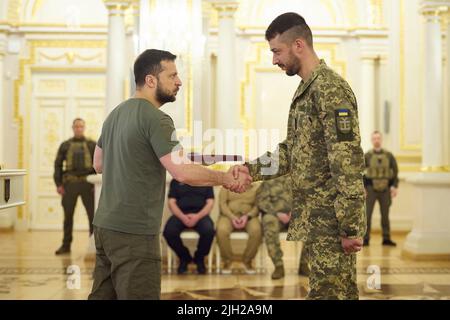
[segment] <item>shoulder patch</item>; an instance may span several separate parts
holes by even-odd
[[[335,109],[335,118],[337,134],[338,141],[351,141],[354,139],[353,128],[353,116],[351,110],[346,108]]]

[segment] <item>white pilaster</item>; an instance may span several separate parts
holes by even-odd
[[[4,124],[6,111],[6,105],[4,99],[4,74],[3,63],[5,51],[5,39],[0,38],[0,167],[3,167],[5,159],[4,158],[4,139],[5,135],[3,131],[5,126]],[[0,37],[4,35],[0,34]]]
[[[450,256],[450,196],[450,173],[445,165],[444,151],[443,108],[443,92],[442,43],[441,24],[442,12],[446,7],[440,2],[423,1],[421,12],[424,17],[424,50],[424,69],[423,132],[422,167],[423,172],[407,180],[415,189],[415,195],[413,200],[419,209],[414,221],[413,230],[408,234],[404,247],[404,253],[409,256],[419,258]]]
[[[446,13],[444,23],[446,35],[446,50],[445,54],[446,68],[446,88],[443,89],[446,93],[447,110],[447,114],[446,121],[444,125],[447,130],[447,139],[444,140],[445,145],[447,154],[446,163],[450,165],[450,8]]]
[[[364,152],[366,152],[372,148],[371,143],[371,135],[375,129],[376,116],[375,107],[375,57],[366,56],[361,59],[361,80],[363,85],[361,88],[360,98],[358,110],[359,114],[360,126],[361,142]]]
[[[423,101],[423,152],[422,150],[423,161],[422,166],[428,168],[436,168],[444,166],[443,139],[444,135],[443,126],[443,82],[442,53],[441,18],[438,10],[434,7],[425,7],[422,11],[424,18],[424,65],[425,65],[423,85],[424,90]]]
[[[215,127],[225,133],[225,129],[236,129],[240,127],[239,122],[238,104],[237,97],[238,82],[236,72],[236,38],[234,14],[238,7],[238,2],[226,0],[226,1],[221,0],[215,1],[211,1],[213,6],[218,12],[219,16],[218,39],[217,81],[217,95],[215,115]],[[234,152],[234,150],[223,150],[226,152]]]
[[[127,58],[126,53],[127,51],[125,46],[126,42],[126,34],[124,18],[125,11],[131,3],[131,1],[109,0],[104,2],[108,10],[108,44],[107,67],[106,105],[105,114],[106,115],[119,104],[123,101],[125,89],[125,81],[127,74]]]

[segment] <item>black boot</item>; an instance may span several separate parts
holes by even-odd
[[[57,250],[55,251],[55,255],[61,255],[70,253],[71,249],[70,251],[70,246],[65,245],[61,245],[61,247]]]
[[[177,272],[179,273],[177,274],[183,274],[187,273],[189,261],[184,260],[180,260],[180,261]]]
[[[387,240],[383,240],[382,245],[385,246],[390,246],[395,247],[397,244],[391,240],[389,239]]]
[[[204,261],[198,261],[196,262],[197,268],[198,275],[199,274],[206,274],[206,267]]]

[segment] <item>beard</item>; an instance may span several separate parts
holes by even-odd
[[[300,70],[299,60],[298,62],[298,60],[294,58],[285,66],[286,70],[287,71],[285,71],[288,76],[293,76],[298,74]]]
[[[293,76],[298,74],[300,70],[300,62],[291,52],[289,60],[285,63],[287,64],[281,64],[277,65],[281,68],[284,68],[287,75],[289,76]]]
[[[174,93],[169,92],[169,91],[164,89],[162,86],[158,85],[157,84],[156,94],[156,98],[158,102],[162,105],[169,102],[174,102],[176,99],[176,92]]]

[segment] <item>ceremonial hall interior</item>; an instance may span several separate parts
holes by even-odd
[[[133,96],[136,89],[132,63],[146,49],[168,50],[177,56],[175,61],[182,84],[175,101],[160,108],[173,119],[178,139],[186,150],[195,153],[236,154],[252,160],[285,139],[291,101],[302,78],[288,75],[272,61],[272,53],[265,37],[266,28],[280,13],[293,12],[302,15],[311,28],[317,56],[347,81],[356,95],[362,149],[365,153],[371,151],[374,132],[382,137],[382,147],[392,153],[398,166],[398,185],[389,210],[390,238],[396,245],[385,245],[380,203],[376,202],[371,219],[371,239],[357,255],[357,281],[360,300],[420,299],[445,300],[450,298],[450,0],[39,0],[0,0],[0,300],[86,300],[92,288],[96,253],[83,200],[78,197],[73,220],[73,237],[70,254],[55,254],[63,237],[64,210],[54,180],[55,160],[61,144],[73,136],[74,119],[82,119],[86,138],[98,141],[105,118],[121,102]],[[263,235],[252,263],[254,272],[248,272],[242,259],[249,236],[244,232],[232,232],[230,238],[233,256],[229,272],[224,272],[224,261],[216,234],[205,260],[206,273],[198,273],[195,264],[189,264],[186,272],[178,272],[179,260],[162,233],[172,213],[167,200],[172,177],[168,172],[161,228],[161,300],[304,300],[309,290],[308,276],[298,271],[304,242],[286,240],[286,230],[279,233],[285,275],[273,280],[274,267]],[[221,187],[215,186],[213,207],[208,214],[216,227],[222,209],[219,197]],[[181,235],[184,244],[193,255],[199,238],[197,232],[186,230]],[[96,208],[102,189],[102,175],[94,173],[86,178],[93,186]],[[229,129],[237,130],[243,135],[242,144],[227,144]],[[226,171],[233,162],[216,162],[207,168]],[[217,147],[220,136],[225,147]]]

